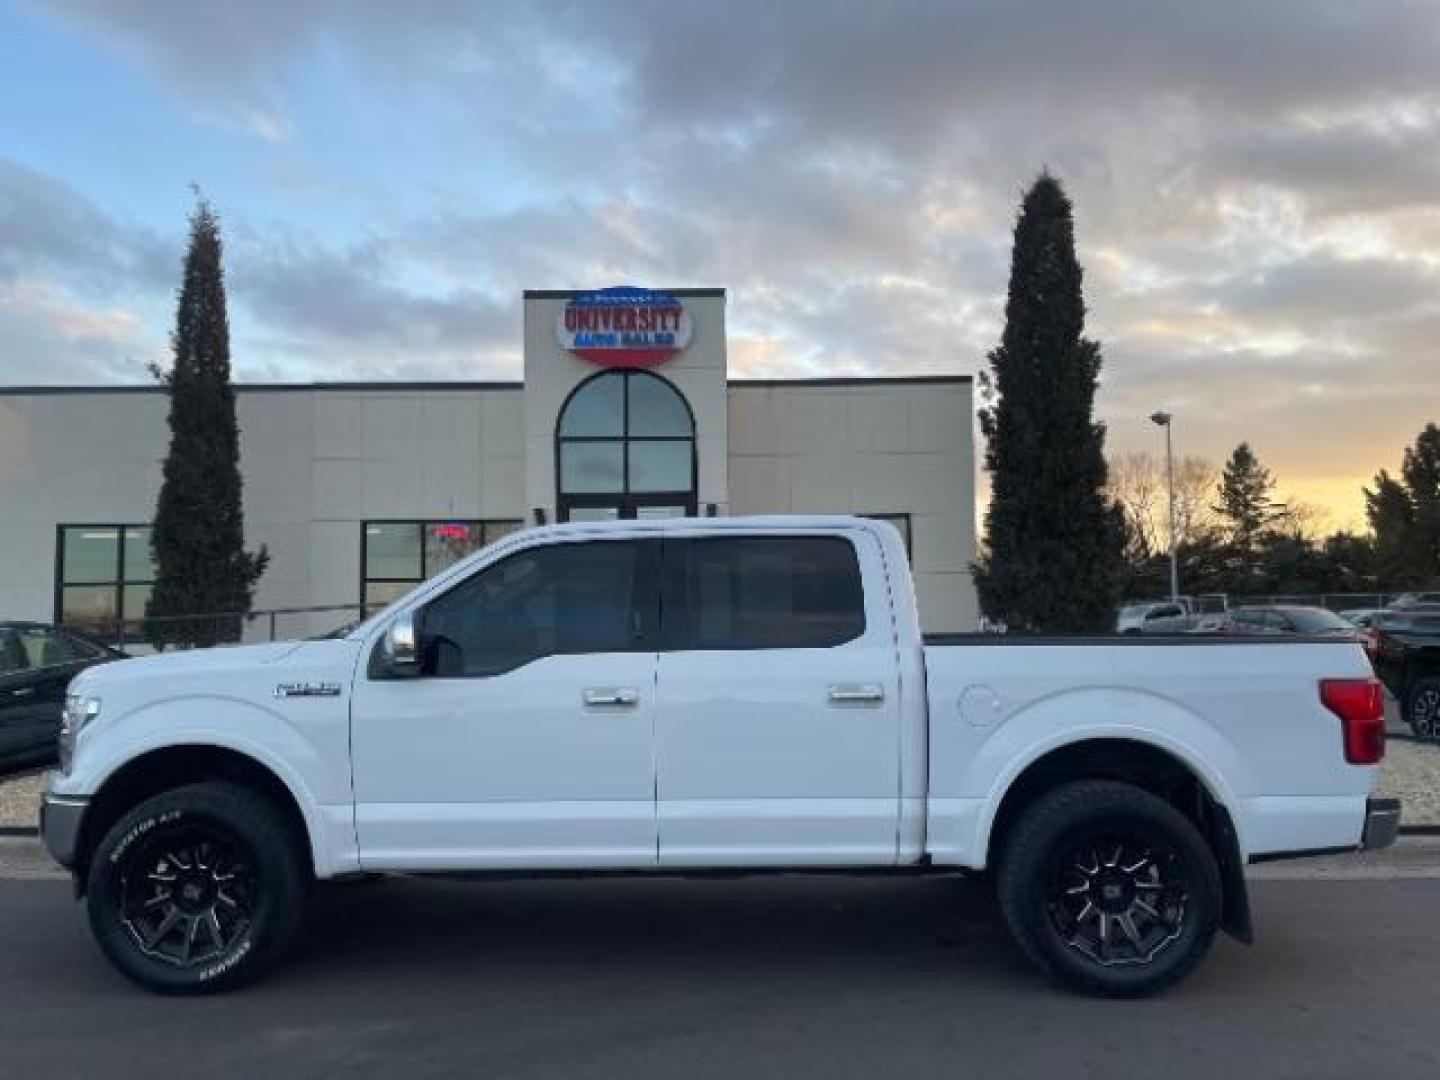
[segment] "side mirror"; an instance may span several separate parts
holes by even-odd
[[[394,619],[384,635],[383,654],[386,666],[391,675],[399,677],[413,677],[420,673],[420,661],[419,638],[413,612],[408,611],[402,613]]]

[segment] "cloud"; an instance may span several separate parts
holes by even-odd
[[[62,269],[78,283],[105,293],[156,284],[166,274],[173,274],[175,264],[165,265],[169,255],[162,241],[148,231],[113,220],[66,183],[8,159],[0,158],[0,281],[19,275]]]
[[[1114,449],[1148,448],[1154,434],[1143,418],[1161,404],[1174,409],[1189,450],[1220,458],[1241,437],[1270,448],[1281,476],[1335,475],[1334,451],[1362,478],[1433,417],[1440,251],[1440,18],[1430,4],[1257,0],[1167,6],[1147,0],[1038,4],[925,0],[885,3],[539,0],[535,3],[260,0],[224,8],[167,0],[123,7],[97,0],[59,0],[46,10],[155,80],[201,129],[216,121],[287,187],[225,177],[237,193],[224,202],[239,370],[286,376],[518,374],[520,290],[626,282],[728,286],[733,365],[748,375],[975,370],[999,334],[1014,213],[1023,186],[1047,163],[1074,197],[1090,324],[1107,355],[1101,404]],[[86,201],[60,179],[0,163],[0,274],[42,276],[103,312],[131,294],[163,307],[178,264],[179,232],[159,239]],[[183,132],[186,153],[205,154],[214,133]]]

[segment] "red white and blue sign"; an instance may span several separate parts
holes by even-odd
[[[607,367],[630,368],[653,366],[671,358],[689,343],[693,328],[691,318],[677,297],[667,292],[623,286],[578,293],[568,301],[557,319],[557,334],[561,347],[591,362]]]

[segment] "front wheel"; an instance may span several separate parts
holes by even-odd
[[[310,877],[291,824],[274,804],[253,790],[226,783],[201,783],[178,788],[145,801],[118,820],[98,846],[88,870],[88,910],[94,936],[109,960],[125,975],[148,989],[164,993],[209,993],[231,988],[254,976],[281,956],[299,929]]]
[[[1065,983],[1087,992],[1109,996],[1141,996],[1159,991],[1188,975],[1208,951],[1221,918],[1222,888],[1216,858],[1194,825],[1166,801],[1134,786],[1110,781],[1081,781],[1055,788],[1025,809],[1009,834],[1000,858],[998,892],[1004,918],[1017,941],[1034,962]]]

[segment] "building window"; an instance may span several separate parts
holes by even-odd
[[[424,581],[481,548],[522,527],[521,520],[502,519],[498,520],[371,521],[362,523],[362,604],[367,612],[384,606]]]
[[[151,527],[143,524],[58,525],[55,622],[113,641],[142,642],[142,622],[156,573],[150,547]]]
[[[562,407],[556,429],[556,467],[559,521],[695,515],[696,509],[695,425],[690,407],[678,390],[664,378],[644,370],[605,371],[579,384]]]
[[[909,513],[890,514],[880,513],[858,515],[867,518],[887,522],[893,526],[900,532],[903,539],[907,558],[913,558],[912,548],[911,517]]]

